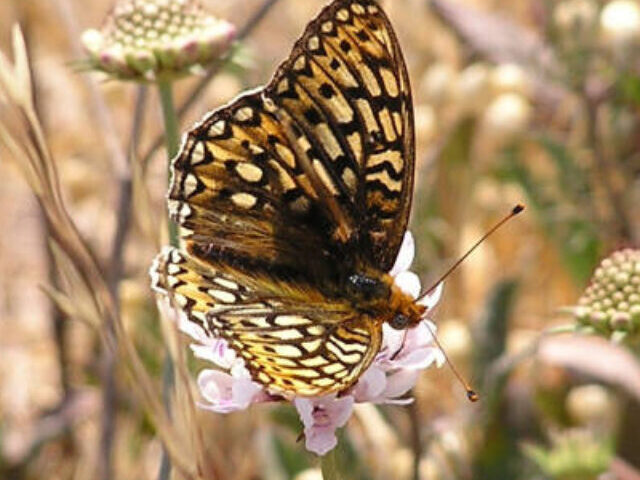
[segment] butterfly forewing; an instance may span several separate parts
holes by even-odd
[[[281,392],[311,395],[348,388],[369,365],[380,346],[381,320],[369,317],[345,291],[344,280],[361,270],[387,272],[396,258],[408,220],[412,192],[414,160],[411,97],[405,63],[387,17],[374,0],[335,0],[312,21],[267,86],[245,94],[208,116],[189,133],[172,167],[169,207],[172,218],[181,225],[188,252],[174,259],[164,256],[156,262],[155,286],[170,296],[180,295],[181,308],[210,335],[224,337],[245,362],[255,380]],[[221,278],[234,283],[247,294],[235,292],[218,293],[212,286]],[[283,326],[284,318],[299,325]],[[234,302],[224,302],[234,294]]]

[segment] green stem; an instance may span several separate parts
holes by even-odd
[[[161,104],[165,130],[165,137],[168,161],[167,164],[169,169],[171,160],[175,157],[178,152],[179,146],[179,139],[178,118],[176,112],[173,96],[172,83],[168,81],[157,82]],[[170,393],[174,384],[174,367],[172,359],[169,353],[167,353],[163,372],[163,394],[165,409],[171,418],[171,397]],[[166,450],[163,451],[160,470],[158,476],[158,480],[167,480],[171,474],[171,462]],[[168,223],[169,242],[171,246],[179,247],[179,239],[178,226],[169,218]],[[170,182],[169,171],[168,169],[168,182]]]
[[[158,81],[158,86],[164,122],[167,153],[169,162],[175,157],[178,152],[179,146],[179,138],[178,119],[173,98],[172,83],[168,81]],[[177,225],[171,220],[169,220],[169,239],[170,245],[177,247],[179,242]]]
[[[345,478],[341,473],[344,469],[344,464],[345,452],[343,452],[343,448],[344,442],[339,441],[337,446],[332,450],[320,458],[320,464],[323,480],[342,480]]]

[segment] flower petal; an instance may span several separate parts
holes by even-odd
[[[437,304],[440,300],[442,295],[444,283],[440,282],[430,293],[423,298],[418,301],[419,304],[425,306],[428,311],[432,310]]]
[[[395,276],[394,283],[405,293],[409,295],[414,299],[418,297],[420,293],[421,289],[421,283],[419,278],[414,272],[408,271],[404,271]]]
[[[365,402],[372,401],[380,396],[385,389],[387,383],[384,371],[374,366],[370,366],[360,378],[354,387],[353,394],[356,402]]]
[[[406,230],[402,244],[395,262],[389,273],[391,276],[395,276],[404,271],[408,270],[414,258],[415,252],[415,244],[413,236],[410,231]]]
[[[216,338],[206,338],[204,344],[191,344],[190,347],[196,357],[213,363],[224,369],[231,369],[237,357],[235,353],[228,345],[227,340]]]
[[[307,449],[319,455],[323,455],[335,447],[338,442],[334,431],[345,424],[352,413],[354,398],[349,395],[338,398],[333,395],[314,398],[295,398],[293,402],[304,425],[305,443]]]
[[[246,409],[251,403],[266,400],[266,396],[259,385],[247,378],[236,378],[226,373],[215,370],[203,370],[198,376],[197,382],[202,395],[208,403],[200,404],[201,407],[207,409],[220,413],[227,413],[233,411]]]
[[[419,370],[407,369],[401,369],[387,377],[387,385],[382,395],[388,400],[398,397],[404,394],[414,387],[418,379],[420,372]]]

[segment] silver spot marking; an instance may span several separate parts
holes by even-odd
[[[318,386],[321,387],[326,387],[333,384],[335,382],[334,381],[328,378],[320,378],[312,381],[313,384]]]
[[[291,168],[295,168],[296,164],[296,160],[292,150],[280,143],[276,143],[275,147],[277,153],[281,160],[283,160],[285,164]]]
[[[224,278],[218,277],[217,277],[212,280],[219,285],[225,288],[233,290],[237,290],[239,288],[238,284],[230,280]]]
[[[236,165],[236,171],[241,178],[246,181],[254,183],[258,182],[262,179],[263,175],[262,169],[255,165],[250,163],[240,163]]]
[[[231,196],[233,203],[242,208],[249,209],[254,207],[257,203],[257,199],[254,195],[243,192],[239,192],[241,193],[236,193]]]
[[[319,336],[320,335],[324,334],[325,330],[324,326],[318,325],[312,325],[314,326],[310,326],[306,329],[309,335]]]
[[[273,347],[276,351],[276,354],[282,356],[292,358],[296,358],[302,356],[302,351],[298,347],[291,345],[277,345]]]
[[[304,55],[300,55],[294,62],[293,65],[293,69],[296,71],[300,71],[304,69],[306,65],[306,58]]]
[[[253,116],[253,109],[250,107],[242,107],[236,111],[234,117],[235,115],[236,120],[241,121],[246,121],[250,120]]]
[[[321,356],[315,356],[310,358],[300,360],[299,363],[307,367],[315,367],[325,365],[329,362],[323,357]]]
[[[298,330],[294,329],[288,329],[286,330],[281,330],[270,332],[269,335],[274,338],[282,340],[297,340],[303,338],[303,335]]]
[[[322,24],[321,29],[324,33],[330,33],[333,29],[333,24],[331,21],[327,21]]]
[[[349,11],[343,8],[339,10],[338,10],[335,16],[339,20],[343,22],[345,22],[349,20],[350,16]]]
[[[311,322],[308,318],[294,315],[278,315],[274,320],[275,325],[284,327],[309,325]]]
[[[320,41],[319,36],[315,35],[311,37],[310,37],[307,44],[308,48],[312,51],[318,50],[320,47]]]
[[[198,181],[196,177],[192,174],[187,174],[185,178],[184,179],[184,193],[185,193],[187,197],[189,197],[193,195],[197,189],[198,185]]]
[[[312,352],[317,350],[321,345],[323,341],[323,339],[318,339],[301,343],[301,346],[308,352]]]
[[[201,162],[204,158],[205,154],[205,148],[203,143],[201,142],[197,142],[192,150],[190,163],[192,164],[196,164]]]
[[[283,78],[278,84],[276,88],[276,92],[279,94],[283,94],[289,90],[289,82],[287,78]]]
[[[322,371],[327,374],[334,374],[344,369],[345,369],[344,365],[337,363],[333,363],[322,368]]]
[[[233,303],[237,300],[234,294],[225,291],[210,289],[207,290],[208,295],[219,301],[223,303]]]
[[[210,133],[214,136],[222,135],[224,133],[226,126],[226,124],[224,120],[219,120],[213,124],[210,130]]]
[[[364,8],[361,4],[357,3],[356,3],[352,5],[351,8],[354,13],[358,15],[361,15],[365,13],[365,9]]]

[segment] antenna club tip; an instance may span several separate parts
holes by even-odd
[[[513,208],[512,213],[514,215],[516,215],[520,213],[525,210],[525,205],[523,204],[518,204]]]
[[[468,400],[474,403],[478,401],[480,397],[479,396],[474,390],[469,389],[468,391],[467,389],[467,396]]]

